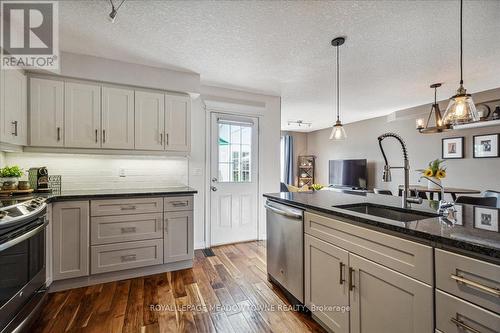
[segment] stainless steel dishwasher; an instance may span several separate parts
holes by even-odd
[[[273,201],[267,200],[265,207],[267,210],[267,217],[266,221],[267,231],[267,271],[269,280],[276,284],[284,290],[289,301],[294,305],[304,304],[304,275],[303,252],[303,210],[277,203]]]

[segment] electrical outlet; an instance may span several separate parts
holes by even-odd
[[[192,168],[191,173],[194,176],[202,176],[202,169],[200,168]]]
[[[124,168],[119,168],[119,177],[126,177],[126,172]]]

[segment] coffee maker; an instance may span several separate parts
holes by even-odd
[[[49,180],[48,171],[46,167],[35,167],[29,169],[29,176],[30,186],[37,192],[48,192],[50,191],[49,186]]]

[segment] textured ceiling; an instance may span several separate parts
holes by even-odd
[[[459,1],[137,1],[127,0],[119,11],[116,22],[112,25],[107,19],[111,4],[105,0],[89,1],[61,1],[60,6],[60,41],[62,50],[150,65],[178,69],[200,73],[202,83],[243,89],[282,96],[282,129],[294,129],[286,125],[288,121],[300,119],[313,124],[310,130],[328,127],[333,123],[334,87],[334,49],[329,43],[334,36],[344,35],[348,38],[341,50],[341,104],[343,121],[350,122],[386,114],[396,110],[430,102],[433,97],[429,84],[436,82],[445,82],[438,95],[443,99],[453,94],[458,85],[458,35]],[[479,1],[466,1],[464,7],[464,32],[465,86],[471,92],[500,87],[500,1]]]

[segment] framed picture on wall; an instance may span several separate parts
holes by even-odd
[[[492,158],[499,157],[499,147],[498,143],[499,139],[499,134],[491,134],[487,135],[479,135],[473,136],[473,158]]]
[[[464,137],[453,137],[451,138],[443,138],[442,141],[442,159],[463,159],[464,157]]]
[[[485,230],[499,232],[498,215],[498,209],[492,208],[474,207],[474,227]]]

